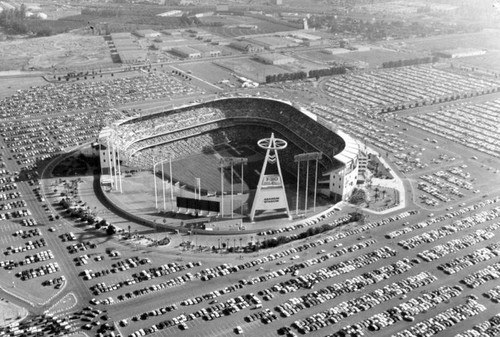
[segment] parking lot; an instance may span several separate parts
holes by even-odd
[[[127,221],[113,214],[93,195],[87,205],[82,199],[82,184],[92,184],[92,179],[81,179],[51,160],[54,155],[94,140],[100,127],[111,117],[119,118],[140,112],[106,108],[110,102],[118,106],[144,100],[202,93],[200,89],[168,74],[162,73],[149,77],[123,78],[112,81],[72,83],[65,87],[30,88],[4,100],[0,113],[6,122],[1,126],[0,187],[0,282],[5,295],[30,309],[39,328],[20,323],[26,333],[62,335],[81,328],[91,335],[156,336],[274,336],[279,335],[344,336],[348,335],[407,336],[440,334],[444,336],[473,336],[472,327],[493,336],[498,323],[499,228],[500,202],[498,146],[494,126],[497,118],[498,98],[487,99],[483,102],[429,108],[425,113],[395,114],[407,104],[424,109],[423,101],[431,105],[450,95],[456,84],[445,90],[437,86],[427,89],[416,83],[391,97],[380,94],[372,87],[363,100],[336,90],[344,82],[339,78],[329,80],[322,102],[301,102],[308,110],[356,135],[363,135],[363,143],[378,153],[405,182],[407,207],[396,211],[361,211],[367,217],[357,223],[349,222],[348,212],[355,209],[346,204],[344,211],[332,209],[323,216],[295,220],[278,228],[242,237],[227,237],[227,248],[220,247],[219,236],[200,236],[196,238],[207,248],[204,252],[180,244],[191,239],[188,235],[170,234],[171,245],[147,248],[139,243],[157,233],[150,228],[134,223],[130,239]],[[363,74],[353,80],[354,86],[361,86],[367,78],[390,84],[415,75],[432,83],[465,78],[442,70],[435,71],[426,66],[404,71]],[[113,223],[123,231],[112,235],[87,220],[76,208]],[[70,293],[79,301],[74,307],[64,308],[52,318],[43,313]],[[274,238],[286,237],[287,243],[268,249],[259,244]],[[405,101],[405,94],[415,90],[425,94],[425,100]],[[278,97],[290,88],[276,86],[269,94]],[[129,131],[149,135],[150,123],[140,129],[131,127]],[[74,209],[67,211],[59,201],[66,196]],[[493,80],[480,86],[488,91],[498,84]],[[14,336],[18,327],[0,330]],[[453,117],[452,123],[444,125],[442,116]],[[36,101],[45,96],[45,105],[27,103]],[[327,228],[314,235],[300,235],[314,232],[316,228]],[[109,93],[100,99],[95,93],[102,91]],[[38,166],[48,167],[44,177]],[[228,247],[231,242],[236,253],[230,253]],[[90,165],[80,172],[92,172]],[[50,176],[53,168],[60,176]],[[373,112],[385,110],[382,116]]]

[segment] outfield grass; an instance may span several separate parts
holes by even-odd
[[[221,176],[220,157],[227,157],[236,156],[239,154],[233,150],[235,149],[228,146],[223,147],[219,146],[217,152],[213,154],[198,154],[176,161],[172,163],[172,170],[175,181],[180,181],[183,186],[185,184],[191,187],[195,185],[195,178],[200,178],[202,189],[210,192],[221,191]],[[258,166],[262,165],[262,161],[256,162],[250,162],[244,169],[243,174],[243,190],[247,192],[250,189],[255,189],[258,181],[258,176],[255,171]],[[233,184],[238,186],[233,187],[235,192],[241,192],[241,165],[235,165],[233,169]],[[228,193],[231,191],[231,171],[229,167],[224,170],[224,191]],[[169,169],[165,166],[165,172]]]
[[[195,184],[195,178],[200,178],[202,189],[211,193],[221,191],[221,176],[220,157],[245,157],[250,159],[243,169],[243,189],[244,193],[256,189],[262,168],[264,156],[264,152],[257,147],[245,145],[233,147],[229,145],[219,145],[215,154],[197,154],[172,162],[172,173],[174,177],[174,181],[180,181],[180,185],[186,185],[191,190]],[[241,193],[241,165],[235,165],[233,168],[233,189],[234,193]],[[228,167],[224,169],[224,192],[231,193],[231,169]],[[294,173],[287,172],[282,166],[282,172],[283,178],[286,183],[293,184],[296,179]],[[277,173],[275,165],[269,165],[265,173],[272,174]],[[167,162],[164,169],[164,173],[167,177],[169,169]]]

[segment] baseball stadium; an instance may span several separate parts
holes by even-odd
[[[311,214],[349,197],[357,181],[358,169],[358,144],[349,136],[330,123],[291,102],[265,98],[247,97],[231,97],[178,107],[157,113],[132,117],[117,121],[102,130],[99,137],[101,169],[101,188],[106,191],[105,195],[120,208],[133,213],[138,202],[145,209],[163,214],[166,219],[162,223],[195,223],[215,221],[220,224],[227,220],[239,219],[238,229],[252,229],[257,223],[262,229],[279,219],[288,221],[305,213]],[[257,198],[262,176],[282,181],[284,206],[258,212],[256,217],[250,215],[252,207]],[[257,144],[262,140],[269,140],[270,136],[286,144],[271,154]],[[206,229],[209,225],[196,228]],[[264,200],[277,200],[277,197]]]

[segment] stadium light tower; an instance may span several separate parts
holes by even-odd
[[[221,205],[220,210],[222,219],[224,216],[224,182],[223,184],[224,178],[224,158],[221,158],[220,161],[221,180]]]
[[[174,204],[173,188],[174,186],[173,182],[172,167],[172,160],[173,154],[172,152],[168,152],[169,160],[169,167],[170,185],[170,196],[172,208],[172,212],[174,208],[174,206],[173,206]]]
[[[173,202],[174,198],[173,193],[172,167],[172,160],[173,154],[170,152],[166,152],[160,151],[160,157],[158,161],[156,161],[158,153],[157,152],[158,149],[154,149],[153,158],[153,177],[154,181],[155,201],[155,206],[158,210],[158,198],[157,193],[158,195],[156,180],[156,166],[161,164],[162,174],[162,187],[163,205],[163,209],[166,210],[166,187],[165,180],[164,165],[167,160],[169,161],[170,187],[170,199],[172,206],[173,211]],[[164,155],[168,155],[168,158],[165,158]]]
[[[122,187],[122,180],[120,160],[120,152],[122,147],[120,141],[119,137],[118,137],[116,129],[114,129],[113,128],[114,132],[111,137],[111,147],[113,151],[113,162],[115,178],[115,189],[120,191],[121,194],[123,192]]]
[[[115,187],[114,186],[113,173],[111,154],[110,140],[109,135],[106,140],[106,152],[108,159],[109,167],[109,171],[111,184],[111,188]]]
[[[120,165],[120,148],[122,148],[118,145],[116,150],[117,160],[117,169],[118,181],[120,193],[123,193],[122,184],[121,163]]]
[[[155,147],[154,149],[153,147],[153,177],[154,183],[155,203],[155,209],[158,210],[158,191],[156,181],[156,169],[157,165],[162,164],[162,179],[163,177],[163,164],[164,160],[161,160],[161,157],[157,162],[158,152],[159,149]],[[164,187],[163,189],[162,187],[163,191],[164,193]],[[162,181],[163,183],[163,178]]]
[[[156,163],[155,162],[155,155],[153,150],[153,175],[154,185],[155,203],[155,209],[158,210],[158,201],[157,192],[156,175],[156,165],[162,162],[161,161]]]
[[[309,153],[305,153],[294,156],[294,161],[297,162],[297,182],[296,205],[296,214],[298,214],[299,197],[300,175],[300,162],[307,162],[306,175],[306,179],[305,202],[305,207],[304,212],[307,213],[308,188],[309,168],[309,161],[314,160],[316,161],[314,197],[314,204],[313,208],[315,212],[316,202],[317,180],[318,165],[318,161],[322,158],[322,152],[313,152]]]
[[[234,217],[234,186],[233,182],[234,170],[234,165],[241,164],[241,168],[242,172],[241,181],[242,191],[243,193],[243,165],[248,162],[248,158],[232,157],[224,157],[220,159],[221,169],[221,198],[223,195],[223,168],[230,166],[231,168],[231,217]],[[223,199],[221,199],[221,210],[223,210]],[[223,214],[223,211],[220,212]]]

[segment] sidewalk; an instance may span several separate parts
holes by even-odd
[[[29,313],[25,308],[21,307],[10,302],[2,298],[0,301],[0,327],[6,326],[14,323],[19,322],[26,318]]]

